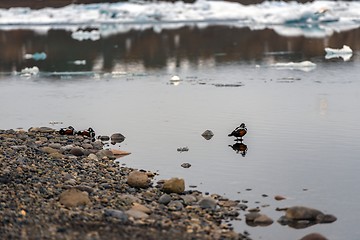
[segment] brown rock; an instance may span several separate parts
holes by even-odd
[[[145,172],[135,171],[131,171],[128,176],[127,183],[132,187],[143,188],[147,188],[149,185],[150,180],[149,180],[148,176]]]
[[[318,233],[311,233],[307,235],[300,239],[301,240],[327,240],[327,238],[322,235]]]
[[[287,209],[286,212],[285,217],[290,220],[316,220],[320,215],[324,215],[321,211],[311,208],[300,206],[295,206]]]
[[[176,178],[172,178],[170,179],[165,181],[163,185],[162,190],[167,193],[179,193],[177,194],[184,192],[185,188],[185,184],[184,179]]]
[[[117,157],[120,157],[131,154],[130,152],[120,150],[114,149],[109,150]]]
[[[274,195],[274,199],[278,201],[284,200],[287,198],[285,197],[280,195],[276,195],[275,197]]]
[[[83,192],[75,188],[71,188],[61,193],[59,201],[60,201],[60,203],[67,207],[74,207],[82,205],[87,205],[91,204],[89,197],[87,192]]]
[[[80,147],[75,147],[71,149],[70,152],[72,155],[77,156],[83,156],[84,154],[84,149]]]
[[[254,219],[254,223],[261,226],[266,226],[270,225],[274,222],[271,218],[264,214],[260,214],[260,216],[259,216]]]

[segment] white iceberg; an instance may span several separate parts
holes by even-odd
[[[276,63],[269,66],[276,68],[277,69],[297,70],[305,71],[307,72],[315,69],[316,68],[316,64],[311,62],[312,61],[304,61],[300,62],[294,62],[280,63]]]
[[[350,60],[353,54],[353,50],[348,46],[346,45],[342,45],[344,46],[340,49],[329,48],[325,48],[326,55],[325,56],[326,59],[337,58],[341,58],[345,61],[346,61]]]
[[[30,77],[34,75],[37,75],[39,72],[39,68],[36,66],[32,67],[29,68],[27,67],[21,70],[20,75],[20,76],[25,77]]]
[[[89,40],[96,41],[100,39],[100,32],[98,30],[86,31],[79,30],[79,31],[74,32],[71,34],[72,38],[78,40],[78,41]]]

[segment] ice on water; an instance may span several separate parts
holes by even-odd
[[[174,2],[127,2],[91,4],[87,5],[79,4],[74,4],[61,8],[47,8],[35,10],[27,8],[20,8],[0,9],[0,27],[4,28],[13,27],[30,28],[42,28],[46,25],[51,27],[72,29],[75,38],[79,40],[99,40],[98,34],[78,31],[90,26],[99,29],[101,36],[137,29],[152,28],[159,30],[180,27],[187,25],[207,26],[213,24],[224,24],[236,27],[249,27],[253,29],[270,28],[275,29],[279,34],[292,35],[300,35],[314,37],[322,37],[330,35],[334,32],[352,29],[360,27],[360,2],[316,1],[304,4],[293,2],[266,2],[254,5],[244,5],[232,2],[198,0],[194,3]]]

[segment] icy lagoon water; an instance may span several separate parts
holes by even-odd
[[[81,27],[27,26],[3,26],[0,32],[0,59],[1,63],[0,92],[1,129],[36,126],[66,127],[71,125],[77,129],[85,129],[91,126],[100,136],[120,132],[127,137],[120,148],[133,154],[120,159],[120,164],[155,171],[161,175],[157,178],[184,177],[188,190],[193,184],[200,191],[220,194],[235,200],[247,200],[249,207],[258,207],[276,221],[281,215],[275,208],[302,205],[315,208],[338,217],[337,222],[298,229],[282,226],[276,222],[267,227],[253,227],[246,225],[245,220],[232,222],[237,231],[248,231],[253,239],[298,239],[310,232],[318,232],[331,239],[358,239],[360,235],[358,227],[360,166],[359,159],[360,84],[359,80],[360,68],[360,29],[352,24],[336,24],[342,31],[335,31],[335,26],[317,22],[306,27],[290,25],[289,35],[270,27],[258,29],[218,23],[201,26],[189,24],[174,28],[156,28],[157,24],[146,28],[141,24],[117,26],[131,26],[128,30],[107,35],[94,26]],[[246,123],[249,131],[243,140],[249,149],[244,157],[228,146],[236,143],[226,135],[242,122]],[[354,52],[346,58],[330,58],[325,55],[325,47],[341,48],[346,43]],[[200,135],[207,129],[214,131],[214,137],[208,141]],[[272,198],[277,194],[286,196],[288,200],[277,202]],[[170,82],[173,75],[180,76],[181,82]],[[177,152],[178,147],[189,147],[189,152]],[[184,169],[180,165],[186,162],[192,164],[190,168]],[[101,29],[110,29],[112,25],[105,24]],[[52,120],[63,124],[51,125]],[[38,67],[39,73],[31,71]],[[73,34],[82,31],[87,34]],[[312,65],[302,63],[308,60]],[[30,71],[21,73],[27,67]],[[239,216],[244,220],[244,212]]]

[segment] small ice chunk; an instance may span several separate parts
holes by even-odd
[[[20,76],[29,77],[35,75],[37,75],[39,72],[39,68],[36,66],[32,67],[29,68],[27,67],[21,70],[20,75]]]
[[[75,60],[73,63],[76,65],[86,65],[86,60]]]
[[[36,52],[38,53],[30,54],[25,54],[24,57],[26,59],[32,59],[36,61],[41,60],[45,60],[47,56],[46,53],[42,52],[40,53]]]
[[[326,48],[325,47],[325,52],[328,54],[351,54],[353,53],[352,49],[348,46],[346,45],[342,45],[344,46],[340,49]]]
[[[312,61],[304,61],[300,62],[296,62],[280,63],[272,64],[271,66],[276,68],[279,69],[286,69],[295,70],[310,71],[316,68],[316,64],[311,62]]]
[[[170,81],[172,82],[181,81],[180,77],[176,75],[175,75],[171,77]]]
[[[96,30],[88,31],[84,31],[80,30],[75,32],[74,32],[71,34],[72,38],[78,40],[78,41],[89,40],[95,41],[100,39],[100,32]]]
[[[343,48],[339,49],[327,48],[325,48],[326,55],[325,56],[326,59],[337,58],[341,58],[345,61],[346,61],[350,60],[353,54],[353,53],[352,49],[348,46],[347,45],[343,45]]]
[[[175,85],[176,86],[180,84],[181,78],[179,76],[175,75],[173,76],[172,76],[170,80],[170,84]]]

